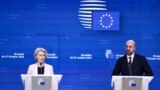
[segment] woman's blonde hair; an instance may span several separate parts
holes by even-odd
[[[44,48],[38,47],[40,48],[36,48],[34,53],[34,57],[36,60],[36,56],[39,51],[44,52],[46,56],[44,57],[47,57],[47,53],[48,54],[46,50]]]

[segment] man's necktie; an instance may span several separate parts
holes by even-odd
[[[128,64],[130,75],[132,76],[131,66],[132,62],[132,60],[131,62],[132,57],[129,57],[129,61]]]
[[[130,67],[132,63],[132,60],[131,62],[132,57],[129,57],[129,62],[128,63]]]

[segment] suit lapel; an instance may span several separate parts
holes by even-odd
[[[133,60],[131,67],[134,67],[136,63],[136,55],[135,53]]]
[[[37,74],[38,76],[38,66],[36,62],[34,69],[35,71],[34,70],[36,76]]]
[[[124,63],[125,61],[125,66],[128,67],[127,55],[126,57],[125,55],[125,59]]]
[[[47,66],[44,62],[44,74],[46,74],[47,70]]]

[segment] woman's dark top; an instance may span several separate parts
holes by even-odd
[[[44,66],[42,67],[38,67],[38,74],[44,74]]]

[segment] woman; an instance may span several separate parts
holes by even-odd
[[[34,57],[37,63],[30,65],[28,69],[27,74],[32,75],[40,75],[38,74],[43,75],[41,74],[48,75],[52,75],[53,73],[53,67],[50,65],[45,63],[45,60],[47,56],[47,51],[43,48],[36,48],[34,53]]]

